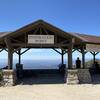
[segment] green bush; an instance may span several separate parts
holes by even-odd
[[[2,70],[0,70],[0,81],[1,81],[3,77]]]

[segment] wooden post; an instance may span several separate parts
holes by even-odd
[[[82,67],[85,68],[85,52],[83,47],[81,51],[82,55]]]
[[[61,48],[62,54],[61,53],[62,64],[64,64],[64,55],[63,57],[64,53],[64,49],[63,51]]]
[[[96,56],[95,51],[93,54],[93,62],[95,66]]]
[[[8,69],[12,69],[13,65],[13,50],[12,46],[10,42],[10,39],[6,38],[5,41],[6,44],[8,49]]]
[[[8,69],[12,69],[13,65],[13,50],[12,49],[8,49]]]
[[[72,67],[72,48],[69,47],[68,50],[68,68],[71,69]]]
[[[21,49],[18,50],[19,60],[19,64],[21,64]]]
[[[71,69],[72,69],[73,65],[72,55],[73,43],[73,39],[72,39],[69,45],[68,50],[68,68]]]

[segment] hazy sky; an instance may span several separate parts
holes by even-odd
[[[39,19],[42,19],[62,29],[66,31],[77,32],[85,33],[89,34],[98,35],[100,36],[100,0],[0,0],[0,31],[12,31],[25,25],[31,22],[33,22]],[[52,56],[56,58],[59,55],[49,50],[34,50],[34,53],[33,51],[30,51],[30,56],[32,52],[33,52],[33,58],[38,56],[42,55],[41,57],[45,56],[40,52],[42,52],[46,51],[48,53],[44,54],[49,56],[49,57],[53,57]],[[49,52],[49,55],[48,54]]]

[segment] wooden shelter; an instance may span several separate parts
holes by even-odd
[[[19,65],[21,61],[21,55],[27,51],[32,48],[51,48],[55,50],[56,51],[61,54],[62,58],[62,64],[63,62],[63,55],[66,53],[68,53],[68,67],[70,70],[73,66],[72,59],[72,52],[76,50],[77,50],[82,53],[82,64],[84,69],[85,67],[85,55],[87,51],[87,44],[91,46],[91,45],[95,45],[97,49],[95,51],[94,49],[90,51],[93,56],[94,56],[94,60],[95,62],[95,58],[96,54],[98,54],[100,50],[100,38],[99,36],[95,36],[82,34],[76,33],[66,32],[48,23],[42,20],[37,20],[39,21],[34,22],[23,27],[15,31],[11,32],[0,32],[0,45],[1,51],[4,50],[8,51],[8,68],[11,69],[12,69],[13,65],[13,53],[16,52],[19,56]],[[43,39],[41,41],[37,40],[34,43],[32,40],[32,35],[34,40],[34,35],[37,36],[42,36],[44,39],[44,37],[47,39],[44,42]],[[47,44],[46,41],[47,40],[48,41],[49,36],[53,36],[52,39],[54,38],[54,40],[52,41],[50,40]],[[21,52],[22,47],[23,48],[27,48],[28,49],[23,52]],[[55,49],[60,48],[62,51],[61,53]],[[29,43],[29,36],[30,36],[32,43]],[[40,38],[42,37],[38,37],[38,39]]]

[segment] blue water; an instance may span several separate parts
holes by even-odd
[[[61,59],[39,59],[41,60],[37,59],[33,59],[35,60],[29,59],[22,59],[21,62],[22,65],[23,63],[23,68],[26,69],[58,69],[58,65],[61,63]],[[8,65],[7,63],[8,63],[7,59],[0,59],[0,68],[2,68]],[[13,64],[13,68],[15,68],[16,64],[17,62],[18,64],[18,59],[14,59]],[[65,58],[64,63],[65,64],[67,64],[67,60]],[[75,60],[73,60],[73,64],[75,64]],[[89,60],[89,59],[88,58],[88,60]],[[86,61],[87,61],[87,60],[86,59]]]
[[[61,61],[60,59],[54,60],[48,59],[50,60],[44,59],[40,59],[42,60],[36,59],[37,60],[27,59],[22,59],[21,62],[22,65],[23,63],[23,68],[26,69],[58,69],[58,65],[62,62]],[[7,62],[8,62],[7,59],[0,59],[0,68],[2,68],[8,65]],[[18,60],[16,59],[14,59],[13,64],[14,69],[16,64],[17,62],[18,64]]]

